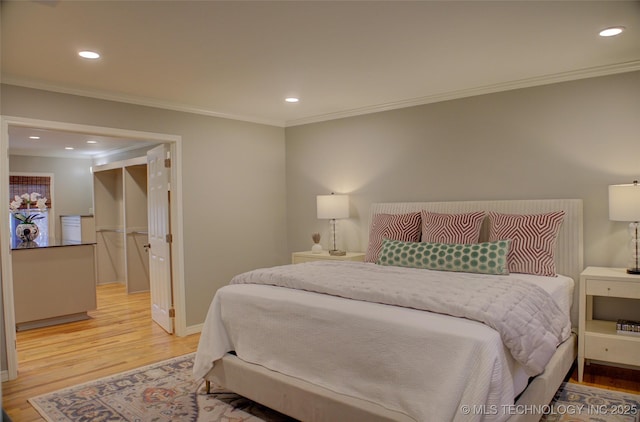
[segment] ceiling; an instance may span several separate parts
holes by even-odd
[[[9,154],[14,155],[41,156],[52,157],[81,158],[94,159],[124,152],[130,150],[142,148],[155,144],[153,142],[88,134],[82,133],[14,125],[9,125]],[[35,136],[39,139],[31,139]]]
[[[2,82],[11,84],[281,126],[289,126],[511,89],[640,69],[640,1],[285,1],[226,1],[3,1],[1,5]],[[599,29],[621,25],[627,30],[614,38],[598,37]],[[84,48],[97,51],[103,56],[94,62],[78,57],[76,53]],[[283,101],[289,95],[301,98],[294,105]]]

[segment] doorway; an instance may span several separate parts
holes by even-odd
[[[0,168],[0,196],[7,198],[9,185],[8,168],[9,128],[14,127],[28,127],[79,133],[118,138],[132,142],[149,141],[159,144],[169,144],[173,164],[170,171],[172,183],[172,195],[176,200],[172,201],[170,210],[173,239],[172,249],[176,252],[171,257],[176,335],[182,336],[187,334],[184,298],[184,281],[182,263],[182,211],[181,190],[182,182],[181,159],[181,137],[179,136],[119,129],[13,117],[1,116],[0,148],[0,158],[4,164]],[[2,372],[3,380],[17,378],[17,357],[15,347],[16,334],[15,327],[15,312],[13,300],[13,280],[11,260],[11,251],[1,247],[3,307],[5,326],[5,336],[3,344],[6,348],[7,364],[7,369]],[[0,221],[8,221],[9,216],[7,207],[0,207]],[[0,224],[0,237],[6,239],[9,234],[7,224]]]

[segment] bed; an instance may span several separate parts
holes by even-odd
[[[367,263],[339,262],[312,262],[257,270],[239,275],[216,293],[204,325],[194,367],[194,376],[249,398],[302,421],[481,421],[537,421],[568,373],[576,357],[576,337],[572,328],[577,325],[577,289],[575,283],[582,269],[582,200],[547,200],[381,203],[371,205]],[[498,249],[497,267],[465,263],[463,271],[444,260],[407,261],[428,251],[452,255],[463,249],[463,260],[485,246]],[[522,217],[530,218],[527,235],[544,242],[550,256],[540,256],[523,263],[511,255],[521,234],[507,234]],[[420,229],[415,229],[415,215],[420,215]],[[539,228],[542,235],[531,233],[531,227]],[[456,298],[464,298],[460,303],[450,304]],[[389,227],[402,235],[390,234]],[[385,220],[387,231],[380,229]]]

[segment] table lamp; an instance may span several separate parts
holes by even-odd
[[[340,256],[345,255],[347,252],[336,249],[336,219],[349,218],[349,208],[348,195],[337,195],[333,193],[329,195],[317,195],[317,219],[331,219],[330,223],[333,227],[333,248],[329,250],[329,255]]]
[[[629,227],[629,233],[631,237],[630,245],[631,257],[627,273],[632,274],[640,274],[640,243],[639,235],[640,223],[640,186],[637,180],[631,184],[613,185],[609,185],[609,219],[613,221],[621,221],[630,222]]]

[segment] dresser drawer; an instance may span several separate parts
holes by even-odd
[[[631,282],[618,281],[600,280],[586,279],[586,295],[618,297],[640,299],[640,282],[629,281]]]
[[[590,359],[640,366],[640,337],[632,336],[617,335],[609,336],[597,335],[586,333],[585,338],[585,358]]]

